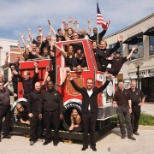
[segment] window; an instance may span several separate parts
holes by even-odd
[[[85,54],[84,47],[82,43],[73,43],[69,44],[64,44],[63,47],[67,53],[68,57],[70,56],[68,55],[72,55],[73,52],[73,54],[75,57],[76,58],[65,58],[65,63],[67,67],[70,67],[71,71],[88,70],[87,58]],[[79,66],[80,64],[81,68],[77,67],[78,66]]]
[[[123,44],[124,43],[120,42],[120,46],[118,50],[120,51],[121,55],[123,55],[123,53],[122,48]],[[110,43],[109,48],[113,48],[114,47],[116,43],[112,44],[111,45]]]
[[[149,36],[149,54],[152,55],[154,54],[154,27],[149,28],[146,32],[145,30],[144,34],[145,35]]]
[[[4,79],[8,80],[8,68],[5,68],[3,69]]]
[[[149,46],[149,51],[150,55],[153,55],[154,53],[154,36],[149,36],[149,44],[150,48]]]
[[[129,44],[128,49],[129,47],[129,54],[131,51],[133,46],[137,46],[138,47],[136,51],[134,51],[132,57],[131,56],[130,60],[137,59],[143,57],[143,42],[140,42],[136,44]]]
[[[128,44],[129,53],[128,54],[131,52],[133,46],[137,46],[138,48],[133,54],[131,58],[130,59],[130,60],[137,59],[143,57],[143,33],[142,32],[140,33],[135,35],[131,37],[130,37],[123,42],[123,43]]]

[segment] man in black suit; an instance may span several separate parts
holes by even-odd
[[[88,78],[86,82],[86,84],[87,88],[82,88],[77,86],[73,80],[72,76],[70,79],[70,83],[71,82],[76,91],[80,92],[82,96],[81,117],[82,115],[83,129],[84,132],[83,137],[83,148],[81,150],[83,151],[87,149],[88,147],[88,131],[90,127],[90,136],[91,148],[93,151],[97,151],[96,147],[95,132],[95,128],[97,117],[98,106],[97,103],[97,95],[106,88],[110,81],[111,76],[110,75],[108,80],[99,88],[95,87],[93,89],[93,80],[92,78]]]

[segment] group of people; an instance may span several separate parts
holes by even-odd
[[[113,76],[116,76],[119,72],[124,62],[128,60],[136,49],[134,46],[127,57],[121,57],[120,51],[116,50],[120,47],[120,43],[123,39],[122,35],[118,37],[117,42],[113,48],[107,50],[107,42],[103,38],[107,29],[102,30],[99,34],[97,28],[93,29],[94,36],[90,36],[90,21],[88,21],[88,32],[83,28],[79,33],[78,26],[78,21],[73,22],[75,26],[72,26],[72,19],[69,17],[69,25],[62,21],[63,28],[59,28],[56,33],[49,20],[50,28],[50,35],[44,38],[42,27],[39,27],[39,36],[33,39],[30,29],[28,28],[29,39],[27,39],[29,45],[25,44],[24,35],[20,35],[24,45],[25,51],[20,48],[20,41],[18,44],[20,51],[24,58],[24,60],[40,58],[48,58],[52,60],[52,71],[46,71],[42,85],[37,81],[38,73],[38,64],[34,61],[34,68],[35,72],[33,77],[30,77],[30,70],[25,70],[22,77],[19,70],[20,61],[20,57],[15,57],[14,62],[8,63],[9,55],[7,52],[6,56],[5,65],[10,67],[12,74],[8,81],[4,81],[2,73],[0,76],[0,132],[2,128],[2,120],[5,116],[4,130],[3,135],[0,134],[0,142],[2,138],[10,138],[9,133],[11,114],[10,107],[10,95],[13,95],[17,100],[18,86],[18,81],[22,82],[24,92],[24,96],[27,100],[27,105],[25,106],[19,103],[16,105],[17,117],[22,124],[30,125],[30,145],[33,145],[41,136],[43,129],[43,123],[46,130],[45,137],[45,141],[42,145],[48,145],[51,141],[51,122],[54,130],[53,143],[55,147],[59,142],[59,130],[60,120],[63,119],[63,106],[61,94],[54,88],[55,76],[55,69],[56,47],[61,52],[65,60],[65,67],[60,67],[60,74],[61,80],[59,86],[62,86],[68,74],[70,75],[70,81],[75,89],[75,90],[80,92],[82,96],[81,115],[79,115],[77,110],[73,108],[70,120],[71,120],[71,124],[69,128],[69,132],[76,128],[81,124],[83,128],[83,144],[82,151],[86,150],[88,147],[88,133],[90,128],[90,142],[92,150],[96,152],[95,128],[97,117],[98,106],[97,105],[97,95],[107,87]],[[134,80],[131,84],[131,88],[129,91],[124,90],[123,82],[118,82],[119,89],[115,94],[113,100],[113,105],[116,109],[119,117],[120,127],[122,138],[125,138],[126,134],[123,118],[125,118],[127,127],[128,138],[133,139],[136,139],[132,136],[133,132],[138,136],[138,123],[140,115],[140,107],[144,102],[144,96],[142,92],[136,88],[136,84]],[[89,38],[92,42],[92,47],[98,70],[108,74],[108,79],[100,88],[93,87],[94,82],[92,78],[88,78],[85,84],[86,88],[77,87],[70,74],[71,71],[81,71],[89,69],[88,68],[82,44],[71,44],[65,47],[64,49],[57,46],[56,42],[63,41],[80,39],[82,38]],[[13,84],[14,94],[7,87],[11,81]],[[134,123],[132,128],[130,115],[133,114]],[[47,88],[42,93],[42,89],[45,84]],[[115,52],[115,56],[111,55]],[[111,67],[107,66],[111,63]]]

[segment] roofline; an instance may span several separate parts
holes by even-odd
[[[5,41],[14,42],[18,42],[18,40],[9,39],[1,38],[0,37],[0,41]]]
[[[105,39],[117,34],[129,29],[138,24],[148,19],[149,18],[153,17],[154,15],[154,13],[153,13],[149,15],[140,20],[129,26],[123,29],[109,35],[103,38]]]

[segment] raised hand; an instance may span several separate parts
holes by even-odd
[[[68,20],[69,23],[73,22],[72,21],[72,17],[69,17]]]
[[[74,24],[77,24],[78,22],[78,20],[74,20]]]
[[[10,53],[6,52],[6,58],[9,58],[9,54]]]
[[[17,41],[17,45],[20,46],[20,41]]]
[[[135,51],[138,47],[137,46],[133,46],[132,50]]]
[[[49,21],[48,19],[48,24],[51,25],[50,19]]]
[[[123,37],[124,36],[120,35],[117,40],[119,41],[117,42],[119,42],[123,41]]]
[[[35,68],[39,67],[38,66],[37,62],[34,62],[34,63]]]
[[[88,20],[88,24],[92,23],[90,22],[92,21]]]
[[[39,31],[42,31],[42,27],[40,25],[38,28]]]
[[[30,42],[30,40],[31,39],[27,38],[27,41]]]
[[[28,31],[32,31],[31,30],[28,26],[27,29]]]
[[[22,34],[19,36],[22,38],[24,38],[24,35]]]

